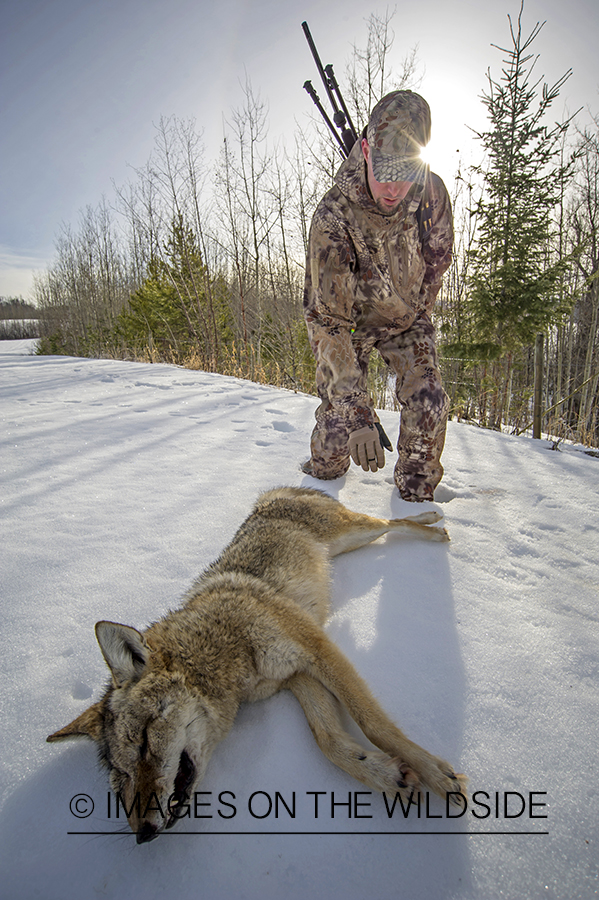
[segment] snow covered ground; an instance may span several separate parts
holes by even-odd
[[[389,819],[383,801],[329,763],[315,745],[297,701],[287,693],[243,708],[230,735],[216,751],[203,784],[206,817],[187,821],[150,844],[138,846],[121,819],[108,816],[108,783],[89,741],[47,745],[44,739],[100,696],[107,674],[92,628],[101,617],[143,627],[176,604],[193,579],[225,546],[261,491],[280,484],[320,486],[352,508],[386,517],[415,513],[393,488],[391,458],[383,472],[367,475],[355,467],[339,481],[319,484],[301,473],[317,399],[229,378],[165,366],[27,355],[28,342],[0,343],[2,615],[1,889],[6,900],[108,898],[298,898],[439,900],[586,899],[598,895],[599,549],[599,460],[577,452],[552,452],[549,445],[450,423],[444,459],[446,474],[435,498],[453,540],[448,546],[389,537],[336,561],[329,632],[411,738],[449,760],[470,778],[471,803],[464,817],[450,819],[438,798],[404,818],[398,808]],[[69,809],[74,795],[89,795],[96,807],[88,818],[77,818]],[[397,415],[381,413],[389,435],[397,433]],[[293,819],[281,803],[275,818],[276,793],[297,811]]]

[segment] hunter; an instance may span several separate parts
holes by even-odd
[[[453,230],[451,203],[444,183],[421,159],[421,151],[430,139],[431,122],[429,105],[419,94],[404,90],[389,93],[374,107],[362,140],[358,140],[335,176],[335,183],[318,205],[311,224],[305,281],[304,310],[311,346],[316,359],[316,383],[321,402],[315,414],[317,422],[311,437],[311,456],[302,470],[318,479],[337,479],[348,470],[351,459],[365,470],[375,472],[385,464],[383,445],[392,450],[367,391],[368,358],[375,348],[396,377],[395,390],[401,411],[394,480],[403,499],[417,502],[431,500],[444,471],[440,461],[445,439],[448,399],[441,382],[431,315],[443,276],[451,261]]]

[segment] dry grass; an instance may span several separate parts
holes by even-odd
[[[146,346],[126,353],[126,358],[133,361],[158,364],[163,363],[174,365],[197,371],[206,371],[272,386],[310,394],[316,394],[314,365],[312,361],[302,367],[296,366],[292,369],[276,360],[260,358],[254,352],[242,353],[234,346],[221,352],[221,356],[217,364],[209,362],[196,350],[184,353],[177,350]],[[124,358],[119,353],[108,353],[111,358]]]

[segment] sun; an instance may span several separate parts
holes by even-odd
[[[457,162],[455,150],[452,154],[446,142],[432,138],[426,146],[422,148],[420,155],[423,161],[428,164],[431,170],[443,178],[453,178]]]

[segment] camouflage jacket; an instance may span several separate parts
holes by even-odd
[[[350,431],[372,421],[371,403],[365,391],[363,374],[356,356],[356,348],[374,337],[408,330],[419,315],[431,315],[443,275],[450,263],[453,238],[453,225],[450,199],[442,180],[435,174],[429,173],[428,196],[432,226],[421,242],[419,225],[416,214],[422,197],[423,187],[415,183],[395,214],[386,216],[379,213],[367,187],[365,163],[359,140],[336,174],[334,187],[327,192],[316,209],[310,230],[304,298],[304,311],[311,345],[317,361],[317,379],[319,390],[347,420]]]

